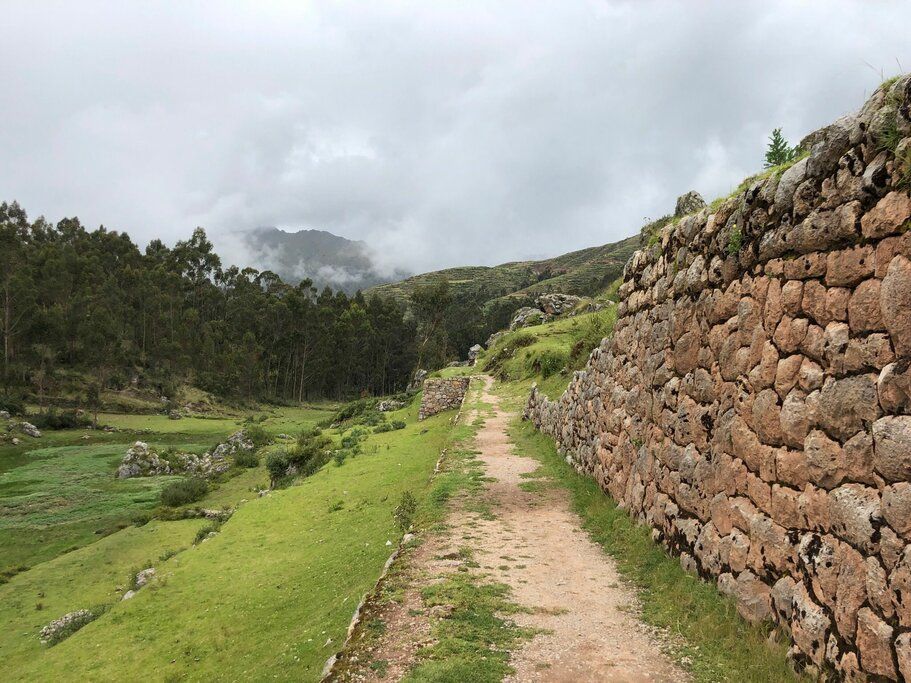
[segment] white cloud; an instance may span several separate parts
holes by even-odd
[[[158,236],[173,242],[200,224],[215,236],[258,226],[323,229],[371,243],[387,268],[402,266],[415,270],[459,264],[498,262],[561,252],[618,239],[635,232],[644,220],[670,211],[677,195],[694,188],[711,200],[760,168],[766,136],[777,125],[793,140],[861,104],[878,83],[876,69],[895,74],[897,60],[911,66],[911,5],[903,2],[615,2],[579,1],[481,3],[158,3],[151,5],[118,2],[40,3],[14,0],[4,3],[4,37],[0,44],[0,186],[5,199],[18,199],[30,213],[55,220],[67,214],[128,232],[141,243]]]

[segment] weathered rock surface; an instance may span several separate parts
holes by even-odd
[[[417,369],[413,375],[406,389],[407,393],[414,393],[420,390],[428,373],[425,369]]]
[[[535,306],[549,316],[560,316],[573,310],[582,300],[580,297],[574,295],[555,293],[551,293],[538,296],[535,301]]]
[[[34,425],[26,421],[22,421],[16,425],[19,430],[23,433],[33,438],[40,438],[41,434],[40,430]]]
[[[706,203],[700,194],[695,191],[691,191],[677,198],[675,208],[674,216],[679,218],[696,212],[705,207]]]
[[[51,622],[42,628],[39,637],[40,641],[44,644],[53,644],[73,633],[95,619],[96,615],[90,611],[85,609],[81,609],[69,613]]]
[[[625,267],[613,337],[600,344],[557,401],[532,390],[524,415],[554,439],[570,464],[593,478],[635,518],[653,526],[656,534],[689,570],[718,580],[720,589],[736,598],[741,615],[753,620],[770,617],[784,623],[793,636],[795,657],[854,681],[873,676],[895,681],[911,672],[911,354],[911,193],[900,183],[893,152],[881,151],[876,136],[889,116],[901,130],[911,130],[911,77],[904,76],[873,96],[863,109],[808,137],[809,157],[714,208],[694,207],[662,233],[661,241],[635,253]]]
[[[389,412],[401,409],[405,407],[405,403],[404,402],[391,399],[385,399],[379,402],[378,402],[376,407],[379,412]]]
[[[516,311],[510,324],[509,329],[514,330],[543,323],[548,319],[543,311],[537,308],[525,306]]]
[[[142,476],[151,476],[171,474],[187,474],[204,477],[209,477],[228,470],[232,464],[229,458],[240,452],[248,452],[254,450],[254,444],[248,439],[242,430],[233,434],[224,442],[216,446],[212,451],[199,455],[192,453],[173,452],[159,453],[151,449],[147,443],[140,441],[135,442],[127,451],[118,468],[116,476],[121,479]]]

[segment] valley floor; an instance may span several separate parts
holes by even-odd
[[[142,435],[134,431],[97,436],[108,440],[102,449],[72,433],[52,433],[42,437],[50,452],[11,453],[6,501],[33,500],[43,504],[7,509],[0,506],[0,540],[35,562],[0,585],[0,681],[107,681],[318,680],[326,660],[340,647],[356,604],[373,586],[401,533],[391,515],[407,490],[421,503],[426,497],[435,464],[452,431],[450,412],[418,423],[416,403],[389,415],[406,423],[404,428],[382,433],[370,431],[358,455],[330,462],[311,476],[260,497],[256,491],[268,484],[264,463],[222,483],[198,504],[207,507],[233,506],[237,509],[214,536],[206,535],[207,519],[152,520],[141,526],[129,525],[102,538],[38,523],[74,498],[67,486],[104,506],[109,492],[130,486],[135,480],[117,481],[112,474],[126,445],[115,441]],[[217,434],[239,428],[233,421],[171,421],[153,416],[105,416],[106,422],[124,422],[134,429],[155,428],[148,441],[158,443],[206,442]],[[54,619],[83,608],[101,615],[60,643],[49,647],[39,642],[39,630]],[[261,422],[271,433],[296,432],[332,413],[284,408],[275,416]],[[120,600],[137,570],[154,566],[157,576],[130,600]],[[79,547],[67,552],[39,552],[43,545],[35,537],[52,533]],[[155,495],[119,505],[117,515],[154,505]],[[32,538],[3,538],[11,525],[30,526]],[[151,477],[138,483],[159,488],[163,477]],[[89,516],[85,524],[98,524],[97,516]],[[81,508],[68,513],[75,520]]]

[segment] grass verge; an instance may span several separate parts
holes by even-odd
[[[429,683],[473,681],[479,683],[494,683],[502,680],[512,669],[509,664],[510,651],[522,641],[534,635],[534,630],[518,626],[507,617],[522,610],[510,598],[510,588],[503,583],[484,583],[481,576],[467,572],[450,573],[442,582],[431,585],[421,592],[427,608],[442,607],[449,611],[447,616],[436,621],[432,629],[434,642],[418,651],[418,656],[422,661],[403,679],[411,683]]]
[[[487,575],[474,571],[480,566],[472,558],[471,549],[463,546],[458,553],[461,563],[456,570],[437,576],[428,584],[424,566],[413,560],[414,553],[431,535],[447,533],[446,518],[455,505],[482,517],[491,514],[479,498],[486,480],[484,466],[477,457],[472,441],[492,409],[481,400],[482,383],[474,381],[466,397],[460,422],[451,432],[451,441],[415,518],[416,540],[410,542],[365,604],[361,622],[340,658],[331,680],[360,680],[365,668],[383,677],[389,662],[381,658],[390,603],[408,603],[407,592],[421,586],[418,613],[429,613],[432,642],[417,650],[415,663],[403,679],[412,682],[499,682],[512,670],[509,664],[510,651],[522,640],[533,635],[533,631],[518,626],[508,617],[523,609],[511,600],[509,586],[487,580]]]

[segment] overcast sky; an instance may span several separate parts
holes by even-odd
[[[200,224],[214,237],[257,226],[318,228],[371,243],[392,264],[418,270],[465,264],[486,264],[554,254],[628,237],[645,221],[672,210],[676,196],[694,188],[710,200],[760,168],[767,134],[778,125],[792,141],[861,104],[884,76],[911,69],[911,2],[641,2],[330,2],[53,2],[4,0],[0,17],[0,199],[18,200],[32,217],[79,216],[87,226],[124,230],[142,245],[155,236],[172,243]]]

